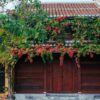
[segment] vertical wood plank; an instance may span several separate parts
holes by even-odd
[[[73,69],[73,92],[77,93],[79,88],[79,80],[77,79],[79,79],[78,75],[79,77],[78,68],[73,58],[73,65],[72,63]]]
[[[47,68],[45,64],[43,64],[42,66],[41,64],[41,68],[43,65],[44,77],[44,92],[47,92],[47,72],[46,74]]]
[[[82,68],[78,67],[78,93],[81,93],[81,69]]]
[[[70,59],[66,58],[65,61],[63,69],[63,92],[72,92],[73,90],[73,67],[71,62]]]
[[[11,90],[9,90],[9,86],[10,82],[9,84],[8,73],[8,67],[9,66],[5,65],[5,86],[7,90],[6,92],[5,90],[5,95],[8,95],[9,92],[7,92]]]
[[[62,91],[62,68],[63,67],[59,66],[59,58],[58,60],[59,56],[60,55],[54,55],[54,60],[52,65],[53,67],[53,92],[57,92],[55,93],[60,92]]]
[[[47,63],[46,66],[46,86],[47,90],[46,91],[50,93],[51,92],[53,92],[53,65],[52,67],[53,63]]]
[[[56,63],[54,67],[53,65],[53,92],[61,92],[62,90],[62,74],[61,67],[56,65]]]

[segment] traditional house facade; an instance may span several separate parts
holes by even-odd
[[[21,57],[16,64],[14,70],[13,69],[12,74],[14,81],[14,86],[13,91],[16,98],[15,100],[99,100],[100,98],[100,55],[95,55],[93,59],[92,60],[89,56],[83,57],[80,60],[80,67],[77,67],[75,61],[67,56],[65,56],[63,67],[59,67],[59,58],[60,54],[56,52],[52,54],[54,58],[51,63],[43,63],[40,57],[36,57],[34,58],[34,62],[30,64],[29,62],[25,63],[24,60],[25,60],[25,56]],[[50,18],[54,17],[58,17],[67,16],[71,18],[72,17],[80,16],[95,17],[100,17],[100,6],[95,3],[51,3],[47,4],[45,3],[43,4],[42,5],[43,9],[48,13]],[[5,93],[1,93],[4,91],[2,91],[4,86],[9,90],[10,85],[7,73],[3,73],[9,69],[6,67],[4,68],[1,64],[0,73],[0,82],[1,80],[0,89],[0,95],[8,95],[8,100],[11,100],[11,96],[10,98],[7,90]],[[65,46],[69,47],[70,46],[72,45],[72,37],[68,36],[65,40]],[[50,43],[51,46],[55,46],[57,44],[53,43]],[[1,98],[0,100],[5,100]]]

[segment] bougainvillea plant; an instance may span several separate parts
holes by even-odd
[[[33,57],[37,56],[41,56],[44,62],[48,60],[53,60],[52,52],[53,53],[59,53],[61,54],[60,59],[60,64],[62,67],[63,63],[64,55],[67,54],[72,58],[76,58],[74,59],[79,67],[79,63],[78,61],[80,56],[90,55],[91,58],[93,58],[95,54],[100,54],[100,18],[98,17],[67,17],[67,16],[55,18],[49,18],[45,11],[42,8],[40,2],[36,0],[33,2],[30,0],[30,4],[27,4],[27,0],[24,0],[14,11],[10,11],[5,15],[0,15],[0,63],[6,64],[4,63],[6,63],[14,66],[17,61],[24,55],[27,55],[27,59],[32,63],[33,61]],[[69,48],[64,45],[66,44],[66,40],[72,40],[72,44]],[[51,46],[52,42],[53,40],[55,44],[55,46]],[[50,42],[51,40],[51,45],[48,41]]]

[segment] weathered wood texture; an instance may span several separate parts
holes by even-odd
[[[28,62],[25,63],[24,61],[25,57],[24,57],[21,59],[19,61],[16,65],[15,70],[15,92],[20,93],[40,93],[44,92],[53,93],[75,93],[79,92],[92,93],[100,93],[100,56],[95,56],[94,58],[86,57],[81,58],[80,65],[81,63],[80,69],[78,69],[75,63],[74,59],[69,58],[66,54],[64,61],[64,65],[62,66],[63,67],[59,66],[59,54],[53,54],[54,58],[52,62],[43,63],[41,58],[39,57],[33,58],[34,62],[31,64]]]
[[[81,61],[81,90],[82,92],[91,93],[100,93],[100,55],[96,56],[98,55],[95,55],[94,58],[86,57],[82,58]]]
[[[77,68],[74,63],[75,63],[73,59],[72,61],[69,57],[65,57],[64,64],[61,68],[61,66],[59,66],[59,54],[55,54],[54,57],[54,58],[53,62],[47,62],[45,65],[42,61],[41,58],[37,57],[35,58],[33,63],[31,64],[27,62],[26,64],[24,61],[24,59],[21,59],[17,64],[15,68],[15,92],[20,93],[30,93],[53,92],[59,93],[62,92],[77,92],[78,88],[78,83],[77,85],[78,79]]]

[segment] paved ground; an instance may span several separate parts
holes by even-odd
[[[100,100],[100,94],[16,94],[15,97],[16,95],[16,99],[14,100]]]

